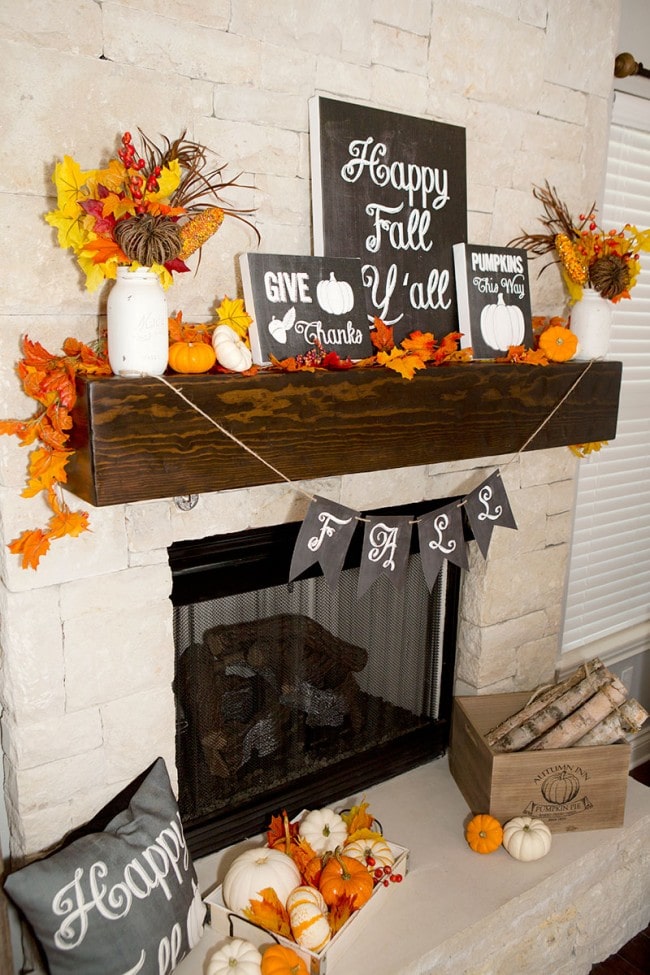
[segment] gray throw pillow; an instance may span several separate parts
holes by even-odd
[[[107,806],[104,812],[112,817],[97,829],[102,814],[64,843],[56,852],[13,873],[5,880],[4,890],[24,914],[44,952],[52,975],[169,975],[201,938],[205,912],[165,763],[160,757],[133,785]]]

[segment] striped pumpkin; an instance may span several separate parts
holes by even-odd
[[[313,952],[318,952],[330,941],[331,932],[327,918],[327,906],[319,890],[312,887],[305,885],[296,888],[288,897],[286,905],[290,921],[292,934],[297,944]]]

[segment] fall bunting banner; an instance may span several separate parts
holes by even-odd
[[[334,588],[342,570],[346,555],[358,522],[365,524],[357,596],[361,597],[379,577],[386,576],[397,590],[404,585],[413,525],[417,525],[422,568],[428,588],[432,591],[444,560],[448,560],[462,568],[468,568],[462,513],[463,507],[482,556],[486,558],[495,526],[518,529],[498,469],[465,498],[429,512],[414,520],[408,515],[397,516],[383,515],[362,516],[359,512],[320,497],[314,497],[298,534],[290,567],[289,582],[313,565],[319,563],[330,588]]]

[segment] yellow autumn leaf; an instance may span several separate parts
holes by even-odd
[[[75,252],[79,251],[88,239],[88,233],[83,224],[82,212],[78,207],[73,215],[67,215],[60,210],[50,212],[45,215],[45,221],[58,230],[58,245],[64,249],[72,248]]]
[[[95,176],[95,170],[83,171],[75,160],[65,154],[63,161],[56,164],[52,178],[57,190],[57,200],[58,208],[69,216],[78,211],[78,201],[85,196],[83,189],[89,180]]]
[[[123,190],[127,177],[127,172],[122,162],[117,159],[111,159],[108,166],[104,169],[95,171],[92,178],[88,180],[93,191],[97,185],[101,185],[111,192],[118,193]],[[97,193],[91,192],[92,197],[96,197]]]
[[[231,299],[226,295],[219,305],[215,309],[219,320],[219,324],[225,324],[230,326],[237,334],[243,338],[247,336],[252,319],[247,313],[245,309],[243,299]]]
[[[135,215],[135,203],[129,198],[121,199],[117,193],[109,193],[102,203],[102,215],[105,217],[110,215],[114,216],[117,221],[127,214]]]
[[[416,371],[426,368],[426,364],[418,355],[395,348],[388,353],[384,352],[377,353],[377,363],[399,373],[403,378],[412,379]]]
[[[178,159],[172,159],[168,165],[162,167],[161,174],[157,177],[158,189],[155,193],[147,192],[147,200],[158,201],[169,199],[178,187],[181,180],[181,168]]]

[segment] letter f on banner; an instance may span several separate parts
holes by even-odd
[[[335,502],[315,496],[308,510],[296,540],[290,568],[289,582],[313,565],[319,563],[328,584],[332,589],[336,586],[352,537],[357,525],[358,513]]]

